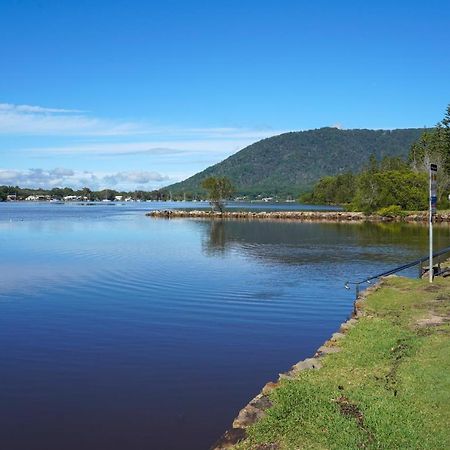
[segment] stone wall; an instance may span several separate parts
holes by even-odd
[[[428,213],[424,212],[412,213],[405,216],[387,217],[376,215],[366,215],[361,212],[350,212],[334,211],[330,212],[320,211],[282,211],[260,212],[236,211],[230,211],[222,213],[205,210],[194,210],[190,211],[176,210],[159,210],[148,212],[146,215],[150,217],[161,218],[193,218],[216,219],[274,220],[291,220],[309,222],[362,222],[366,221],[381,222],[388,222],[392,221],[405,222],[428,222]],[[435,222],[450,222],[450,213],[438,213],[435,217]]]

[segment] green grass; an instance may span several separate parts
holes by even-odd
[[[266,416],[248,430],[248,438],[235,447],[240,450],[272,448],[287,449],[450,449],[450,323],[428,326],[419,325],[418,321],[431,315],[450,317],[450,280],[437,279],[431,288],[427,281],[389,278],[381,289],[370,295],[364,303],[365,315],[340,343],[342,351],[325,357],[323,369],[302,371],[295,380],[285,380],[270,395],[273,405],[267,412]],[[267,444],[277,444],[273,448]]]

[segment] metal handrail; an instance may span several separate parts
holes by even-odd
[[[371,281],[386,276],[399,272],[414,266],[419,265],[419,271],[420,269],[419,277],[422,276],[422,264],[430,259],[428,255],[423,257],[403,265],[397,267],[376,275],[372,276],[360,281],[348,281],[344,284],[346,289],[350,289],[350,285],[355,285],[356,291],[356,299],[359,295],[359,285],[366,283],[371,284]],[[443,249],[434,253],[433,254],[433,259],[447,253],[450,253],[450,246]]]

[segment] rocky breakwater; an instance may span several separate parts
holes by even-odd
[[[161,218],[193,218],[216,219],[246,219],[250,220],[254,219],[267,220],[288,220],[311,221],[360,221],[367,220],[363,213],[357,212],[346,212],[336,211],[330,212],[308,211],[273,211],[269,212],[241,211],[228,211],[223,213],[206,210],[193,210],[189,211],[177,210],[159,210],[146,213],[147,216]]]
[[[242,211],[228,211],[223,213],[207,210],[157,210],[146,213],[148,217],[163,218],[191,218],[214,219],[275,220],[288,220],[308,222],[361,222],[365,221],[382,222],[396,221],[409,222],[427,222],[429,215],[425,212],[411,213],[399,216],[391,216],[367,215],[361,212],[327,211],[272,211],[268,212]],[[436,222],[450,222],[450,212],[436,214],[435,219]]]

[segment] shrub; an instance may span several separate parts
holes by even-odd
[[[384,217],[400,217],[405,215],[405,213],[399,205],[392,205],[378,209],[376,213],[377,214]]]

